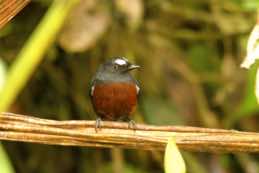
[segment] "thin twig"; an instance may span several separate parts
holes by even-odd
[[[44,119],[28,116],[10,113],[0,113],[0,140],[29,142],[53,145],[79,146],[102,147],[109,147],[109,148],[118,146],[124,148],[130,148],[146,150],[164,150],[166,143],[170,137],[175,137],[177,144],[181,149],[194,151],[205,152],[259,152],[259,133],[247,132],[242,132],[234,130],[212,129],[195,127],[181,126],[160,126],[137,124],[135,130],[128,128],[128,123],[101,121],[101,127],[96,133],[95,128],[95,121],[74,120],[66,121],[60,121]]]

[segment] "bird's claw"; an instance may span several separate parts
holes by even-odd
[[[96,120],[95,127],[95,131],[98,132],[98,129],[102,128],[101,127],[101,118],[97,118]]]
[[[135,130],[136,128],[136,124],[134,120],[129,120],[128,123],[128,128],[131,129]]]

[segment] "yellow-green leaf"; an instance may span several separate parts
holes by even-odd
[[[6,66],[3,60],[0,58],[0,91],[2,89],[6,79]]]
[[[1,173],[13,173],[15,172],[11,162],[7,154],[1,144],[0,145],[0,161],[1,169],[0,167]]]
[[[186,173],[186,168],[185,163],[179,150],[176,144],[175,139],[176,138],[171,138],[168,140],[168,144],[167,144],[165,153],[164,162],[165,173]]]
[[[15,172],[11,162],[6,152],[0,142],[0,166],[1,164],[0,169],[1,173],[13,173]],[[6,74],[6,65],[4,61],[0,57],[0,90],[1,90],[5,82]]]
[[[248,39],[247,46],[247,54],[245,60],[242,62],[241,67],[244,68],[250,68],[251,65],[254,64],[255,60],[258,59],[259,59],[259,28],[259,24],[256,24],[253,29]]]

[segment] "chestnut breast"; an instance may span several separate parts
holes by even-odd
[[[109,83],[100,83],[95,85],[93,91],[92,96],[92,100],[94,108],[96,112],[102,119],[113,120],[117,120],[128,116],[135,110],[137,102],[137,88],[136,84],[132,83],[120,82],[113,82]]]

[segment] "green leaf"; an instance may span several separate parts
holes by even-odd
[[[0,167],[1,173],[14,173],[14,170],[8,156],[5,151],[4,148],[3,149],[1,142],[0,144]],[[1,90],[5,82],[6,74],[6,65],[4,61],[0,58],[0,90]]]
[[[248,72],[247,73],[247,77],[246,88],[244,92],[244,96],[239,106],[236,107],[236,110],[233,110],[233,114],[232,114],[223,121],[224,123],[224,127],[232,127],[232,126],[243,118],[246,118],[250,116],[257,116],[256,112],[258,112],[259,110],[258,104],[257,101],[254,90],[255,89],[255,85],[256,73],[258,66],[258,64],[257,63],[250,67],[250,68]]]
[[[252,113],[259,111],[257,101],[254,91],[256,75],[257,68],[258,68],[257,64],[253,66],[252,66],[248,72],[247,83],[245,94],[244,98],[243,98],[242,102],[238,108],[236,120],[245,116],[246,117],[248,116],[257,115]]]
[[[176,138],[170,138],[166,147],[165,156],[164,161],[165,173],[186,173],[186,168],[185,163],[179,150],[176,144],[175,139]]]

